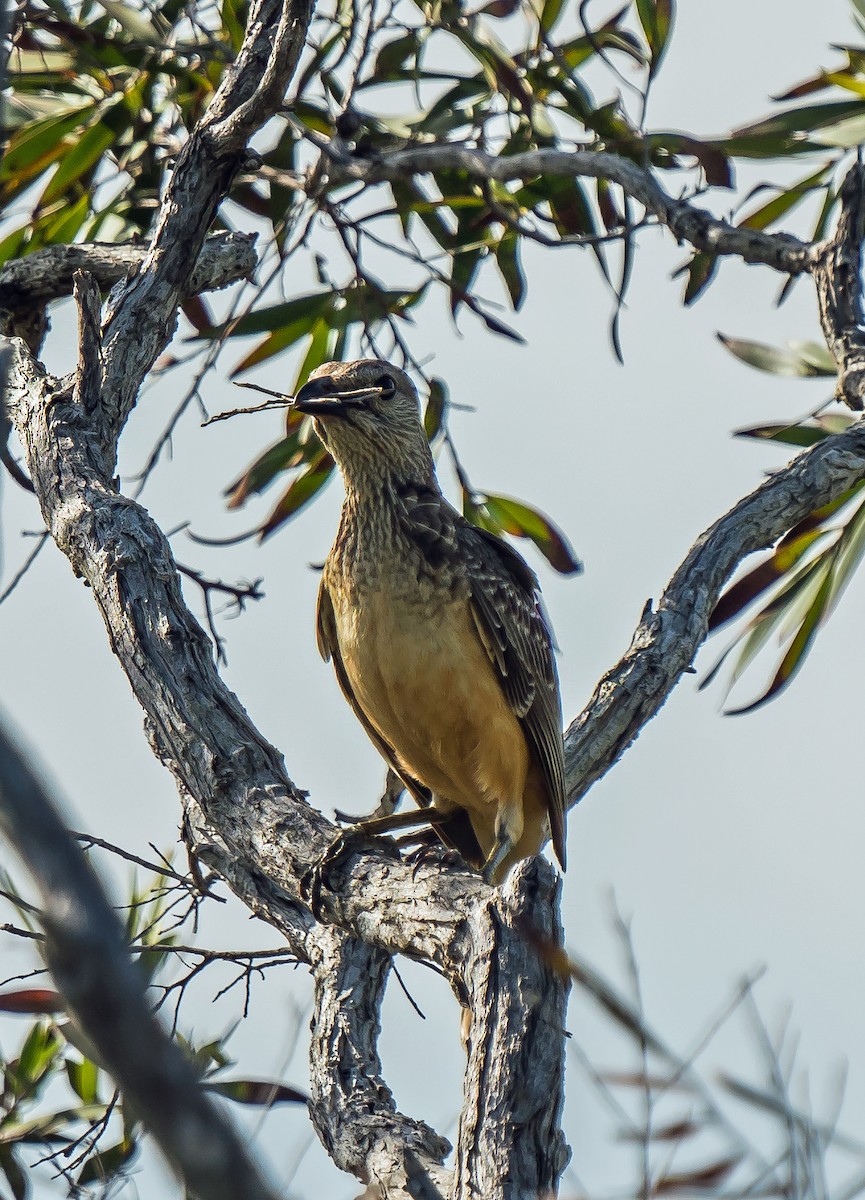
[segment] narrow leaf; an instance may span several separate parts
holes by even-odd
[[[835,370],[829,371],[819,368],[800,354],[788,349],[777,348],[761,343],[744,339],[735,339],[718,332],[718,339],[737,359],[759,370],[786,378],[823,376],[836,374]]]
[[[234,1080],[210,1081],[205,1085],[206,1089],[243,1104],[268,1107],[280,1103],[307,1104],[309,1100],[308,1094],[287,1085],[271,1081],[240,1079]]]

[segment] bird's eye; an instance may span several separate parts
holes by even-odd
[[[375,381],[375,387],[379,389],[383,398],[388,399],[392,398],[396,390],[396,385],[394,380],[391,376],[384,374]]]

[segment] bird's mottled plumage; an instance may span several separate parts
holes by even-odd
[[[539,606],[536,577],[520,556],[499,538],[473,526],[444,499],[437,482],[412,383],[405,374],[384,361],[364,360],[352,363],[329,363],[318,369],[296,398],[298,406],[315,417],[317,428],[341,469],[347,490],[339,530],[324,567],[318,601],[317,634],[322,657],[333,661],[340,687],[378,750],[419,802],[453,815],[440,832],[476,865],[486,864],[490,877],[498,879],[512,862],[537,852],[549,834],[564,867],[564,774],[560,700],[550,634]]]

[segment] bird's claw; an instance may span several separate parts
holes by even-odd
[[[313,915],[318,922],[326,923],[327,919],[324,913],[323,895],[326,890],[333,890],[330,884],[329,875],[339,864],[350,858],[352,854],[382,848],[382,839],[372,837],[362,824],[356,824],[344,829],[340,830],[328,847],[315,863],[314,862],[301,879],[301,896],[308,904]],[[398,852],[394,846],[394,856],[399,857]]]

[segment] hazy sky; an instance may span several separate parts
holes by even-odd
[[[687,1052],[748,971],[767,966],[756,993],[769,1027],[776,1031],[789,1007],[816,1110],[829,1105],[843,1064],[850,1063],[844,1126],[856,1132],[865,1113],[865,989],[861,698],[863,581],[856,579],[790,693],[761,712],[735,720],[719,716],[720,691],[699,694],[689,677],[617,768],[570,815],[564,914],[569,945],[623,981],[621,948],[610,927],[610,892],[632,924],[648,1018],[680,1050]],[[748,423],[794,417],[825,398],[826,383],[777,380],[737,364],[716,341],[716,331],[774,342],[819,336],[812,290],[804,281],[781,311],[773,307],[779,280],[762,269],[726,261],[708,295],[686,312],[670,273],[687,255],[662,233],[643,236],[623,327],[626,366],[615,365],[608,340],[608,303],[588,253],[527,253],[530,295],[517,320],[526,348],[491,338],[466,316],[455,334],[438,295],[423,305],[412,345],[449,381],[453,399],[478,411],[453,413],[452,428],[475,485],[521,497],[549,513],[567,532],[587,569],[577,580],[556,578],[531,548],[561,645],[560,669],[566,719],[578,712],[600,675],[624,652],[647,597],[656,597],[701,530],[787,458],[781,449],[733,441],[729,431]],[[111,654],[92,598],[51,546],[0,613],[4,650],[2,701],[70,804],[72,823],[144,853],[150,841],[167,850],[177,841],[178,804],[172,781],[149,753],[137,707]],[[232,579],[264,576],[267,599],[224,627],[231,661],[225,675],[265,734],[284,751],[290,774],[321,808],[369,809],[382,786],[382,764],[341,699],[330,670],[319,661],[312,632],[316,573],[335,528],[342,493],[334,484],[309,512],[264,546],[209,552],[175,538],[177,558]],[[682,2],[672,49],[653,96],[650,125],[713,135],[767,110],[767,97],[837,59],[826,45],[857,39],[844,0],[733,1],[724,6]],[[452,1136],[463,1070],[456,1004],[431,973],[408,963],[402,972],[428,1017],[421,1023],[395,984],[387,1000],[382,1046],[387,1078],[403,1108]],[[191,412],[166,463],[141,497],[166,529],[188,518],[197,532],[224,536],[254,524],[255,511],[227,515],[220,491],[280,429],[276,415],[201,430]],[[310,987],[302,970],[274,975],[254,990],[252,1012],[229,1043],[246,1075],[279,1076],[305,1087]],[[627,1152],[613,1144],[589,1091],[570,1079],[566,1124],[579,1180],[599,1196],[629,1177]],[[122,471],[134,474],[180,394],[181,377],[172,375],[152,385],[123,442]],[[267,1117],[261,1139],[282,1181],[309,1137],[305,1114],[281,1108]],[[226,946],[278,945],[277,936],[233,905],[213,906],[202,937]],[[315,1142],[304,1156],[292,1186],[297,1195],[349,1198],[361,1189],[333,1169]],[[209,1004],[215,987],[204,985],[185,1009],[183,1026],[201,1041],[226,1031],[237,1017],[239,998]],[[631,1066],[604,1025],[580,1002],[570,1014],[574,1037],[601,1066]],[[39,527],[33,503],[3,481],[6,577],[23,552],[16,531]],[[754,1074],[754,1043],[741,1020],[708,1049],[707,1066]],[[47,364],[58,373],[73,362],[69,309],[57,315]],[[205,389],[212,412],[238,403],[224,375],[239,353],[228,352]],[[508,435],[529,413],[542,453]],[[280,361],[255,378],[282,387],[291,371]],[[4,1051],[20,1036],[21,1023],[0,1023]],[[704,672],[725,642],[719,638],[698,660]],[[140,1193],[157,1194],[145,1175]]]

